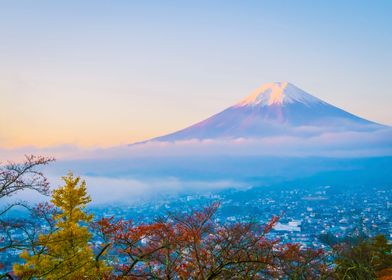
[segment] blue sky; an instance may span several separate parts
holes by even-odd
[[[7,147],[73,144],[84,146],[109,146],[137,141],[174,131],[203,119],[238,101],[265,82],[276,81],[289,81],[315,96],[360,116],[392,126],[391,104],[392,51],[392,1],[0,1],[0,105],[0,146]]]

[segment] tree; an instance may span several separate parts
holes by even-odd
[[[278,220],[276,216],[266,225],[262,226],[255,223],[244,223],[240,222],[231,224],[218,224],[213,218],[220,204],[215,203],[198,211],[192,211],[188,214],[174,215],[171,216],[176,233],[176,241],[180,248],[178,251],[181,257],[181,264],[178,273],[181,277],[197,279],[233,279],[254,278],[258,275],[265,277],[271,276],[273,270],[267,269],[273,267],[273,250],[276,242],[272,240],[268,240],[266,236]]]
[[[8,254],[13,250],[19,250],[25,248],[30,247],[33,240],[35,238],[39,228],[39,224],[32,219],[27,220],[23,217],[17,217],[10,218],[6,215],[14,208],[18,206],[32,211],[33,216],[38,219],[45,218],[43,215],[36,215],[36,209],[32,208],[28,205],[20,201],[16,201],[7,205],[3,200],[14,195],[21,191],[27,190],[31,190],[45,195],[49,195],[49,183],[47,179],[39,169],[53,161],[55,159],[39,156],[30,155],[25,157],[25,161],[18,163],[10,161],[4,163],[0,163],[0,201],[4,206],[0,211],[0,270],[6,271],[11,268],[3,263],[12,260],[12,254]],[[0,274],[0,278],[5,277],[11,277],[8,272],[3,275]],[[42,214],[42,210],[48,210],[50,209],[42,206],[40,212]]]
[[[275,216],[265,225],[241,222],[229,224],[221,224],[215,221],[213,217],[218,208],[219,204],[214,204],[200,210],[171,215],[152,224],[135,224],[131,221],[114,221],[114,218],[104,218],[97,222],[95,227],[101,236],[105,247],[109,248],[109,252],[105,257],[106,261],[116,264],[110,278],[141,279],[284,279],[314,279],[323,274],[323,279],[327,279],[328,268],[325,263],[323,250],[301,249],[299,245],[283,245],[277,240],[272,240],[266,237],[278,220]]]
[[[5,164],[0,164],[0,199],[4,198],[4,197],[13,195],[19,191],[28,189],[36,191],[42,194],[47,195],[49,191],[49,183],[47,179],[42,172],[38,171],[36,168],[45,165],[55,160],[53,158],[49,158],[45,157],[30,155],[31,156],[25,156],[25,161],[21,163],[10,162],[10,161]],[[1,211],[0,215],[3,213]]]
[[[332,269],[329,264],[327,259],[329,255],[321,249],[301,248],[300,244],[296,243],[288,243],[279,246],[281,247],[274,253],[276,254],[275,258],[278,274],[281,278],[291,280],[322,279],[333,279]]]
[[[63,178],[65,185],[53,191],[51,202],[58,208],[59,212],[54,214],[55,225],[56,229],[48,234],[43,234],[39,236],[37,244],[32,248],[33,255],[26,250],[21,254],[21,258],[25,260],[25,264],[16,264],[14,267],[15,274],[23,279],[94,279],[105,274],[108,270],[104,263],[95,259],[92,249],[88,243],[92,234],[88,231],[87,224],[91,222],[92,216],[85,213],[85,207],[91,200],[87,194],[85,181],[80,181],[80,177],[74,177],[71,173]]]
[[[388,243],[388,241],[382,234],[371,238],[357,240],[357,242],[346,242],[338,244],[334,247],[336,256],[335,260],[336,266],[336,275],[337,279],[343,279],[347,280],[354,279],[375,279],[379,276],[391,276],[392,260],[392,244]]]

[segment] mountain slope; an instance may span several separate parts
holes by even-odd
[[[211,117],[182,130],[166,135],[152,139],[154,141],[174,141],[194,139],[241,138],[255,138],[269,136],[312,136],[327,132],[362,131],[372,131],[386,127],[385,126],[366,120],[340,109],[317,98],[309,94],[290,83],[284,82],[277,82],[263,85],[247,97],[238,103]]]

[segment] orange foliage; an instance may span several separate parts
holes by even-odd
[[[149,224],[136,225],[130,221],[116,221],[112,218],[100,220],[96,225],[102,238],[110,248],[111,253],[104,255],[112,263],[116,263],[112,277],[129,279],[140,278],[193,279],[238,278],[257,279],[274,278],[301,272],[306,273],[309,279],[327,270],[320,257],[324,253],[320,250],[303,250],[297,245],[281,245],[278,240],[270,240],[267,235],[278,221],[278,217],[273,217],[269,223],[263,226],[253,223],[218,224],[214,221],[213,217],[219,205],[214,204],[199,211],[194,211],[187,214],[169,216],[167,220]]]

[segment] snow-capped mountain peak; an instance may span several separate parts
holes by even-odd
[[[286,82],[274,82],[272,83],[267,83],[258,88],[247,97],[234,106],[236,107],[253,106],[262,106],[281,105],[298,102],[308,105],[315,103],[319,103],[323,101],[305,92],[294,85],[290,83]]]
[[[176,132],[152,139],[156,141],[175,141],[195,139],[218,139],[259,138],[275,136],[288,136],[313,137],[326,133],[355,131],[372,131],[385,128],[385,126],[369,121],[349,113],[323,101],[309,94],[289,82],[275,82],[266,84],[257,89],[250,95],[238,103],[200,122]]]

